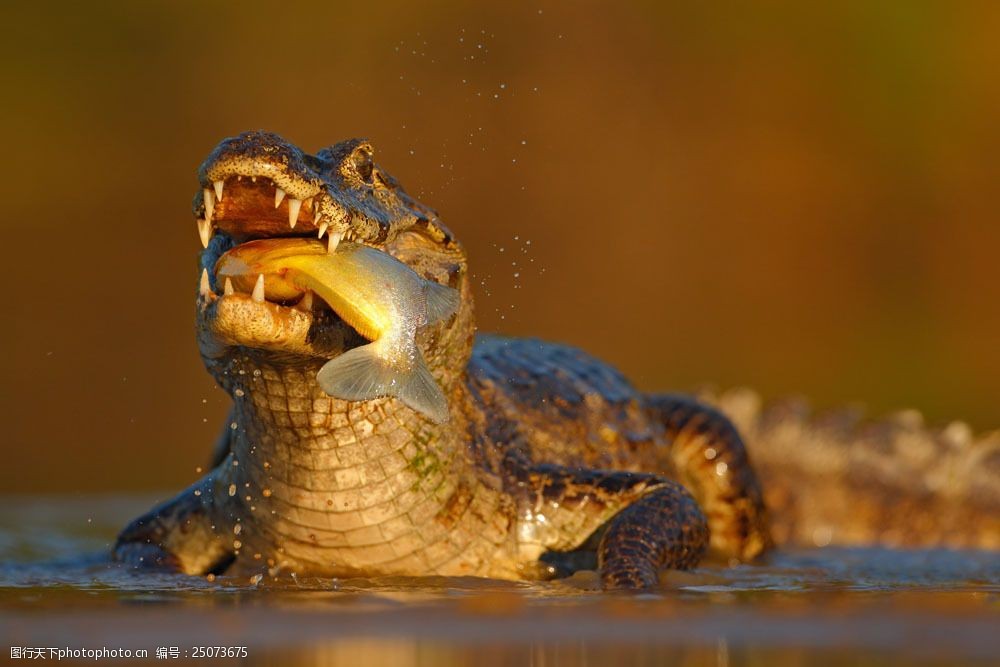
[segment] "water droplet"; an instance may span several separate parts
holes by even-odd
[[[813,529],[812,537],[814,544],[818,547],[826,547],[831,543],[833,536],[833,529],[829,526],[821,526]]]

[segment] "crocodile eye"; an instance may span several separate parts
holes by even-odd
[[[370,183],[372,179],[374,165],[373,162],[373,156],[370,150],[367,146],[360,146],[351,153],[351,159],[355,171],[364,182]]]

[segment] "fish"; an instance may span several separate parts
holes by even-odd
[[[217,281],[230,280],[239,289],[263,288],[266,299],[274,301],[292,301],[310,291],[323,300],[349,325],[371,342],[344,352],[325,363],[317,374],[317,382],[327,395],[345,400],[358,401],[393,396],[438,424],[449,420],[448,401],[431,374],[415,341],[416,331],[424,326],[447,319],[458,310],[459,293],[453,288],[423,278],[408,266],[388,254],[361,244],[341,242],[334,253],[328,253],[327,244],[314,239],[286,238],[248,241],[221,255],[215,266]]]

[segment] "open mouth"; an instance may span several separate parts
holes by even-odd
[[[276,237],[305,237],[314,235],[321,239],[328,236],[334,249],[340,240],[356,240],[352,230],[345,228],[343,217],[323,213],[323,200],[326,196],[320,187],[304,182],[296,184],[295,190],[309,195],[301,199],[292,195],[282,185],[266,176],[236,174],[213,181],[211,187],[204,188],[201,194],[201,216],[197,221],[199,236],[206,250],[215,233],[223,233],[237,243],[254,239]]]
[[[331,231],[329,219],[324,219],[318,197],[322,189],[303,181],[289,183],[287,176],[284,185],[300,193],[312,193],[303,200],[292,196],[278,183],[266,176],[238,173],[213,181],[212,187],[203,189],[201,196],[203,217],[197,220],[199,236],[205,249],[202,260],[203,271],[200,288],[202,298],[208,299],[221,289],[224,296],[235,295],[236,289],[231,282],[220,286],[216,278],[215,266],[221,256],[236,246],[253,240],[275,238],[318,238],[327,242],[328,253],[334,253],[341,240],[356,240],[350,230]],[[249,293],[253,301],[264,302],[264,277],[262,273],[260,278]],[[311,293],[275,302],[285,305],[302,300],[307,305],[312,302]]]
[[[433,211],[408,196],[398,183],[374,164],[370,143],[352,138],[309,155],[273,134],[256,130],[222,141],[199,168],[200,189],[193,204],[202,246],[198,307],[198,340],[204,361],[223,386],[238,388],[247,361],[289,367],[293,373],[315,370],[314,382],[328,396],[348,401],[393,397],[439,424],[449,419],[449,405],[421,350],[436,349],[461,304],[460,283],[465,262],[461,249]]]
[[[229,343],[314,355],[349,349],[366,341],[310,290],[284,295],[274,293],[273,285],[269,286],[263,273],[253,276],[252,281],[220,279],[216,270],[221,257],[234,249],[260,239],[317,238],[324,242],[329,253],[333,253],[343,239],[363,243],[351,229],[345,228],[343,217],[331,206],[324,207],[324,199],[329,197],[321,186],[298,175],[275,174],[273,179],[256,165],[239,165],[259,168],[257,173],[250,169],[241,174],[228,164],[228,173],[215,173],[216,178],[195,199],[198,232],[203,246],[199,292],[199,310],[211,316],[216,333]]]
[[[426,279],[450,285],[462,268],[460,249],[432,210],[408,196],[395,180],[374,163],[372,145],[361,139],[346,140],[309,155],[272,132],[252,131],[221,141],[197,171],[201,188],[192,202],[202,245],[199,303],[203,354],[220,357],[227,346],[330,358],[366,340],[316,294],[325,292],[326,283],[309,290],[282,293],[267,277],[276,278],[273,263],[247,281],[245,274],[228,281],[218,276],[217,266],[226,253],[249,251],[246,244],[270,240],[316,251],[333,253],[343,241],[370,247],[413,269],[415,265]]]

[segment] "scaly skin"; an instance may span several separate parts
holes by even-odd
[[[222,142],[199,169],[203,188],[193,204],[208,242],[201,261],[206,273],[198,296],[197,333],[205,365],[235,402],[212,470],[203,480],[125,528],[113,552],[120,561],[190,573],[286,571],[319,575],[471,575],[513,579],[548,577],[598,563],[607,587],[649,587],[662,567],[690,568],[710,546],[730,558],[753,559],[770,544],[761,496],[738,434],[710,407],[685,405],[685,421],[702,420],[700,445],[732,463],[728,472],[705,466],[670,445],[676,406],[636,392],[616,371],[571,348],[539,342],[475,336],[472,299],[464,251],[430,209],[413,200],[371,160],[371,146],[355,139],[308,156],[275,135],[256,131]],[[461,306],[452,319],[420,329],[416,341],[449,403],[450,421],[436,425],[391,397],[351,403],[325,395],[314,375],[326,360],[366,342],[321,302],[277,305],[241,293],[223,294],[212,269],[222,252],[251,238],[325,233],[370,245],[403,261],[424,277],[460,290]],[[677,479],[692,483],[693,496]],[[704,500],[707,519],[694,497]]]
[[[708,549],[729,560],[752,560],[772,545],[762,494],[739,433],[720,412],[689,397],[639,394],[613,369],[575,349],[538,341],[476,336],[465,253],[433,211],[412,199],[372,161],[370,144],[354,139],[309,156],[275,135],[255,131],[221,142],[198,171],[203,189],[193,204],[204,233],[214,233],[200,260],[205,271],[197,302],[197,333],[205,366],[234,400],[212,471],[194,486],[133,522],[120,535],[113,555],[123,562],[195,574],[226,572],[289,572],[317,575],[472,575],[521,580],[562,575],[581,567],[599,567],[606,588],[636,588],[654,585],[660,568],[691,568]],[[225,291],[214,279],[214,261],[235,244],[254,238],[325,233],[371,245],[407,264],[425,278],[459,289],[462,303],[455,317],[419,330],[416,342],[449,402],[450,421],[438,425],[391,398],[350,403],[325,395],[314,375],[327,360],[366,342],[320,301],[276,304]],[[214,196],[215,181],[222,181],[223,199]],[[276,186],[288,193],[276,208]]]
[[[814,415],[802,400],[783,400],[766,405],[750,390],[732,390],[720,395],[705,393],[701,398],[728,414],[744,434],[772,512],[774,537],[779,543],[811,546],[873,544],[895,547],[932,547],[1000,549],[1000,430],[975,436],[967,425],[957,421],[940,428],[928,428],[919,413],[910,409],[875,421],[863,419],[858,409],[844,409]]]

